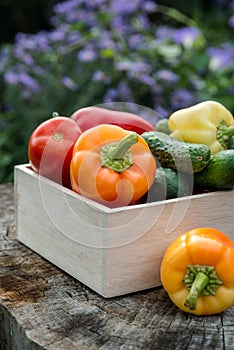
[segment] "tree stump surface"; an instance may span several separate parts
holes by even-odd
[[[181,350],[185,349],[228,350],[234,349],[234,306],[220,314],[209,316],[196,316],[184,313],[173,304],[162,287],[110,299],[106,299],[100,296],[81,283],[65,273],[17,241],[15,234],[14,203],[14,188],[12,184],[2,184],[0,188],[0,350],[86,350],[104,350],[108,349],[135,350],[166,349]]]

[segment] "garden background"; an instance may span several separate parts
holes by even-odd
[[[216,0],[205,1],[199,0],[164,1],[142,0],[69,0],[64,2],[52,0],[0,0],[0,182],[13,181],[13,165],[27,162],[27,144],[31,132],[41,122],[51,117],[55,110],[61,115],[70,116],[76,109],[87,106],[115,102],[125,102],[133,112],[136,105],[144,106],[161,117],[168,117],[172,111],[183,108],[204,100],[212,99],[222,103],[233,113],[234,105],[234,1]],[[154,113],[146,113],[145,117],[154,123]]]

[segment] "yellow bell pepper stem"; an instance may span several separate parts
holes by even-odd
[[[185,301],[184,306],[189,308],[191,310],[196,310],[198,298],[201,296],[216,295],[216,289],[223,283],[218,277],[215,270],[214,266],[190,265],[188,265],[186,274],[183,280],[183,282],[186,286],[189,291]]]
[[[234,120],[231,112],[222,105],[222,104],[215,101],[205,101],[190,107],[178,110],[170,115],[168,121],[168,125],[171,132],[170,136],[183,141],[207,145],[210,149],[212,154],[219,152],[221,150],[226,149],[230,138],[234,135]]]
[[[216,133],[217,139],[225,150],[227,147],[227,145],[230,139],[234,134],[234,126],[228,126],[226,122],[222,120],[222,121],[219,122],[217,126],[217,135]]]

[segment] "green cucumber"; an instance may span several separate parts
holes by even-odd
[[[201,172],[194,175],[194,182],[196,186],[208,189],[219,190],[226,190],[234,188],[234,149],[230,149],[228,150],[224,150],[214,154],[210,156],[210,161],[206,168]]]
[[[191,176],[187,175],[187,176],[183,173],[179,173],[174,169],[169,168],[157,167],[155,179],[151,187],[148,192],[147,197],[147,202],[161,201],[162,200],[169,199],[186,196],[191,194],[192,192],[193,178],[190,179]]]
[[[151,151],[155,156],[158,161],[162,167],[171,168],[180,171],[188,173],[194,173],[202,171],[208,163],[210,158],[210,150],[208,146],[201,144],[188,143],[181,141],[175,139],[164,133],[155,131],[151,131],[141,134],[141,135],[147,143]]]

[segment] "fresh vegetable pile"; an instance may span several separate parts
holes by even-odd
[[[113,111],[97,107],[88,107],[77,111],[70,117],[62,117],[55,113],[53,117],[39,125],[32,133],[28,145],[28,156],[32,169],[39,174],[75,191],[86,197],[111,207],[117,207],[134,203],[146,194],[154,181],[156,170],[156,162],[146,142],[140,134],[147,131],[155,130],[154,126],[135,114],[125,112]]]
[[[234,120],[232,114],[220,103],[213,101],[205,101],[189,108],[176,111],[167,119],[161,120],[154,126],[139,116],[131,113],[110,110],[98,107],[87,107],[74,112],[70,117],[62,117],[57,115],[38,126],[30,136],[28,151],[28,157],[33,170],[42,175],[91,199],[110,207],[115,207],[137,203],[169,199],[189,195],[197,192],[234,189]]]
[[[182,109],[175,112],[167,119],[161,119],[156,125],[156,131],[145,132],[141,135],[146,141],[162,167],[160,173],[157,171],[154,183],[149,191],[149,201],[155,201],[163,199],[168,199],[195,193],[206,191],[229,190],[234,188],[234,120],[232,115],[224,106],[217,102],[213,101],[205,101],[189,108]]]

